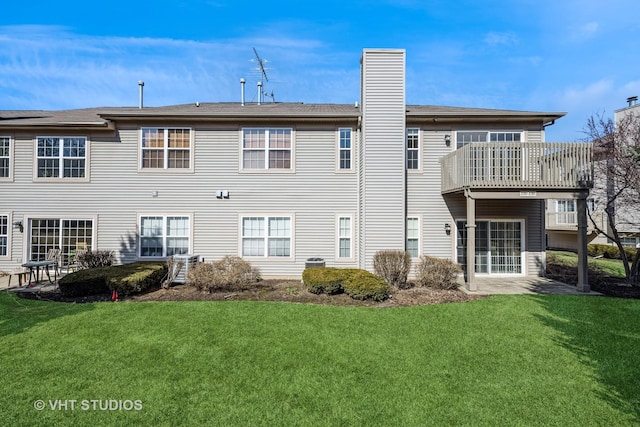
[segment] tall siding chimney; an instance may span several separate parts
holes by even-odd
[[[627,98],[628,106],[633,106],[637,104],[638,96],[634,96]]]
[[[258,90],[258,105],[261,105],[262,99],[262,88],[263,84],[262,82],[258,82],[257,84]]]

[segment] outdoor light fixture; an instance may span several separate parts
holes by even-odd
[[[446,146],[450,146],[451,142],[451,136],[449,134],[445,134],[444,138]]]
[[[24,228],[23,225],[22,221],[14,221],[13,224],[14,228],[18,228],[21,233],[22,233]]]
[[[444,228],[447,235],[450,235],[451,231],[451,227],[450,223],[445,223]]]

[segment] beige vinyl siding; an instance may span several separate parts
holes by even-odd
[[[194,173],[181,174],[138,172],[139,128],[148,122],[119,128],[117,133],[85,134],[91,140],[91,182],[33,182],[33,143],[36,133],[17,137],[15,161],[15,182],[2,186],[0,195],[6,205],[11,207],[14,219],[35,218],[96,218],[95,247],[115,251],[120,262],[130,262],[137,259],[138,243],[138,218],[139,214],[186,215],[192,217],[190,246],[193,252],[209,261],[223,256],[239,254],[240,214],[285,213],[295,218],[293,233],[295,243],[290,260],[268,259],[253,262],[268,276],[300,277],[306,258],[323,257],[330,266],[334,261],[336,251],[335,211],[350,213],[357,218],[357,175],[353,173],[337,173],[335,148],[338,125],[324,124],[296,128],[296,172],[287,174],[259,173],[244,174],[239,172],[240,126],[210,127],[194,125]],[[28,233],[13,232],[12,260],[0,263],[0,269],[15,268],[28,254],[23,242]],[[230,199],[216,199],[216,190],[229,190]],[[174,126],[180,123],[163,123],[162,126]]]
[[[440,179],[441,175],[439,159],[450,152],[452,148],[445,145],[444,138],[446,134],[451,135],[451,131],[446,129],[439,129],[420,128],[422,146],[421,155],[422,166],[420,171],[409,171],[407,178],[407,209],[408,215],[420,214],[422,220],[420,231],[421,254],[443,258],[451,259],[455,236],[446,234],[444,229],[445,223],[451,224],[453,229],[453,220],[446,202],[441,193]],[[417,129],[418,126],[409,125]]]
[[[363,190],[364,194],[363,207],[363,229],[365,246],[361,263],[367,269],[372,270],[372,260],[376,251],[387,249],[404,249],[405,245],[405,78],[405,54],[403,50],[364,50],[362,61],[362,99],[363,113],[364,173]]]

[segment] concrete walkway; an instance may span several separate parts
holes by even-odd
[[[587,293],[578,291],[576,287],[554,280],[542,277],[476,277],[478,287],[477,291],[467,291],[462,281],[460,288],[468,294],[479,295],[510,294],[553,294],[576,295],[603,295],[600,293],[593,291]]]

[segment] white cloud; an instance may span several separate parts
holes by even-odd
[[[572,40],[577,41],[582,41],[590,39],[596,35],[600,28],[600,24],[596,22],[591,22],[576,26],[574,26],[569,28],[569,33]]]
[[[484,40],[485,43],[493,47],[498,46],[503,46],[516,45],[519,43],[519,39],[516,34],[509,32],[490,32],[485,35]]]

